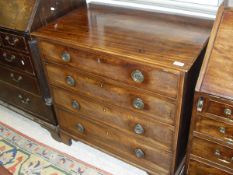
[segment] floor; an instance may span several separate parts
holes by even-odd
[[[96,167],[111,173],[114,175],[146,175],[146,172],[143,171],[121,161],[95,149],[80,142],[73,142],[72,146],[68,146],[62,143],[55,141],[50,135],[48,131],[44,129],[38,124],[12,111],[0,105],[0,121],[14,128],[24,134],[43,143],[48,145],[79,159],[88,163]]]

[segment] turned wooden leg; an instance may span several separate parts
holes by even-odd
[[[71,137],[61,131],[60,132],[59,136],[60,135],[61,142],[62,142],[67,145],[70,146],[72,145]]]

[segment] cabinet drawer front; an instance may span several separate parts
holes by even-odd
[[[167,152],[150,147],[145,145],[145,144],[142,140],[138,139],[111,127],[107,127],[106,125],[97,123],[96,122],[87,120],[85,116],[82,116],[56,109],[58,117],[59,124],[62,130],[64,130],[76,137],[89,143],[108,151],[121,157],[132,162],[145,167],[146,168],[152,168],[161,167],[159,169],[170,170],[172,161],[171,156]],[[140,149],[144,155],[140,154],[140,158],[136,156],[136,149]]]
[[[233,124],[228,124],[210,119],[200,116],[196,116],[197,120],[195,128],[196,131],[204,134],[213,138],[227,143],[233,145]]]
[[[167,122],[173,123],[174,118],[176,111],[176,105],[169,102],[165,100],[169,99],[164,99],[150,95],[148,95],[132,88],[125,87],[121,87],[108,82],[99,77],[95,77],[87,76],[87,74],[79,71],[66,70],[60,67],[49,64],[45,66],[47,71],[49,82],[54,85],[63,87],[92,97],[118,106],[133,110],[140,113],[154,117]],[[73,83],[73,85],[69,85]]]
[[[43,120],[52,124],[56,124],[56,120],[55,120],[53,112],[51,107],[46,106],[44,100],[43,101],[42,97],[33,95],[14,87],[6,84],[0,81],[0,99],[1,99],[7,103],[17,107],[18,108],[31,114]]]
[[[212,142],[197,138],[194,137],[192,144],[192,147],[191,154],[201,157],[205,159],[208,158],[208,160],[212,161],[212,162],[226,166],[233,169],[233,150],[231,149],[220,145]]]
[[[33,73],[34,73],[32,64],[30,60],[30,57],[15,52],[0,48],[0,62],[1,64],[10,66],[14,68],[17,68],[26,72]]]
[[[0,32],[0,34],[2,41],[4,47],[10,48],[14,50],[17,50],[21,52],[29,52],[28,49],[27,44],[24,37],[23,36],[19,36],[14,34],[10,34],[5,32]]]
[[[233,175],[233,173],[228,173],[224,171],[211,166],[206,165],[193,160],[190,160],[188,172],[188,175]]]
[[[55,101],[55,104],[67,109],[78,114],[83,114],[87,116],[91,120],[95,120],[122,130],[124,130],[134,135],[140,139],[148,143],[154,144],[155,142],[160,145],[161,144],[172,149],[174,133],[172,128],[167,125],[157,122],[156,122],[149,117],[144,116],[130,111],[113,106],[108,105],[101,103],[101,104],[94,101],[85,97],[68,92],[59,88],[52,87],[53,96]]]
[[[178,72],[172,73],[165,70],[159,69],[152,67],[138,64],[127,61],[122,60],[117,57],[114,58],[110,55],[96,55],[79,50],[76,50],[57,45],[50,44],[45,42],[41,42],[40,47],[45,59],[59,63],[69,65],[88,72],[122,82],[126,83],[129,85],[155,92],[169,97],[176,98],[178,89],[179,77]]]
[[[40,91],[38,86],[37,81],[36,79],[28,75],[18,72],[9,69],[3,68],[1,65],[0,68],[0,78],[1,80],[6,82],[23,89],[29,92],[36,94],[40,94]]]

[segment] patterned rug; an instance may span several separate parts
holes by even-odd
[[[8,126],[0,122],[0,165],[2,165],[10,171],[14,175],[110,175],[109,173],[105,172],[77,159],[56,150],[34,140],[28,137]]]

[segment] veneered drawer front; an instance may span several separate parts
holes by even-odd
[[[54,85],[76,91],[97,99],[122,107],[136,111],[146,115],[149,115],[158,119],[172,123],[173,123],[174,118],[176,111],[176,105],[171,103],[169,100],[161,97],[157,97],[150,95],[148,95],[143,92],[127,87],[121,87],[116,84],[114,85],[99,77],[95,77],[87,76],[87,73],[76,71],[69,69],[64,69],[60,67],[50,64],[45,65],[47,71],[49,82]],[[69,85],[73,83],[73,85]]]
[[[207,158],[208,160],[221,165],[226,166],[233,169],[233,150],[231,149],[215,143],[194,137],[193,139],[191,153],[192,154],[199,157],[206,159]]]
[[[26,72],[30,73],[34,73],[32,64],[29,56],[26,56],[22,54],[4,49],[0,48],[0,62],[1,64],[10,66],[14,68],[14,69],[17,68]]]
[[[110,55],[97,55],[79,50],[76,50],[58,45],[50,44],[42,41],[40,44],[41,51],[44,55],[44,58],[50,61],[60,63],[63,65],[69,65],[81,70],[83,70],[105,77],[125,83],[129,85],[155,92],[160,94],[174,98],[178,98],[177,97],[179,78],[179,72],[172,73],[165,70],[143,65],[137,64],[129,61],[123,60],[118,57],[113,57]],[[68,59],[70,58],[70,61],[65,61],[62,59]]]
[[[22,110],[32,114],[32,115],[52,124],[56,124],[56,120],[55,120],[53,111],[51,107],[46,106],[44,100],[39,96],[33,95],[24,91],[14,87],[6,84],[0,81],[0,99],[1,99],[7,103],[12,105]]]
[[[137,165],[145,167],[145,168],[154,169],[157,167],[163,170],[170,170],[172,160],[171,156],[167,152],[150,147],[146,146],[143,140],[137,139],[121,131],[93,121],[87,120],[85,116],[77,115],[73,113],[69,113],[62,110],[56,108],[59,124],[62,130],[64,130],[76,137],[112,153],[122,158],[137,164]],[[138,153],[138,157],[136,156],[136,152]],[[137,151],[140,149],[139,153]]]
[[[174,133],[172,127],[155,121],[148,117],[133,112],[125,109],[101,103],[98,103],[92,100],[82,96],[71,93],[62,89],[53,87],[52,90],[55,104],[67,109],[78,114],[84,114],[91,120],[95,120],[122,130],[124,130],[134,135],[140,139],[145,141],[145,143],[149,143],[154,144],[154,143],[161,144],[171,149],[172,149]]]
[[[225,104],[210,100],[208,100],[207,109],[206,108],[206,113],[208,113],[220,116],[225,118],[230,119],[233,121],[233,106]]]
[[[4,81],[18,87],[23,89],[29,92],[40,95],[40,91],[37,82],[36,78],[28,75],[24,73],[19,73],[21,72],[14,71],[10,69],[4,68],[1,65],[0,68],[0,80]]]
[[[208,165],[203,164],[193,160],[190,160],[188,171],[188,175],[233,175],[233,173],[229,173],[224,171]]]
[[[196,131],[200,133],[204,134],[218,140],[231,144],[233,144],[233,122],[232,124],[228,123],[229,124],[222,122],[217,121],[201,116],[197,116],[195,130]]]
[[[28,49],[28,48],[25,38],[22,36],[17,35],[4,32],[0,32],[0,34],[2,41],[4,47],[10,48],[14,50],[17,50],[21,52],[29,52]]]

